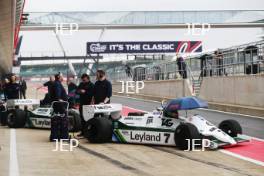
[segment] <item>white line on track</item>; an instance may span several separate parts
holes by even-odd
[[[237,158],[251,162],[258,165],[264,166],[264,162],[256,160],[246,157],[242,156],[238,154],[236,154],[226,150],[220,149],[219,151],[223,153]]]
[[[9,168],[9,176],[19,176],[19,171],[17,155],[16,142],[16,133],[15,129],[10,129],[10,151]]]
[[[264,139],[259,138],[250,136],[244,134],[242,135],[248,138],[254,139],[259,141],[264,142]]]
[[[264,117],[250,115],[237,113],[227,112],[218,110],[210,109],[200,108],[199,110],[209,111],[222,113],[227,114],[236,115],[248,117],[260,119],[263,119],[264,121]],[[131,99],[143,101],[158,103],[160,103],[159,101],[149,100],[138,98],[126,96],[114,95],[114,96],[118,97]]]
[[[256,160],[246,157],[233,153],[223,149],[219,149],[221,150],[217,150],[223,153],[237,158],[251,162],[258,165],[264,166],[264,162]],[[253,137],[246,135],[242,134],[246,137],[248,137],[253,139],[258,140],[263,142],[264,140],[264,139],[260,139],[260,138]],[[128,106],[122,106],[124,107],[138,111],[147,112],[147,111],[142,110],[134,108],[132,108]]]
[[[222,113],[227,114],[236,115],[248,117],[262,119],[264,120],[264,117],[250,115],[237,113],[229,112],[222,111],[218,110],[210,109],[200,108],[200,110],[209,111]]]

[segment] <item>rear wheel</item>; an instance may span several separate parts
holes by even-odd
[[[69,110],[68,114],[69,120],[69,124],[68,126],[69,132],[76,132],[80,131],[82,127],[80,115],[76,112],[72,110]]]
[[[1,105],[0,108],[0,122],[2,126],[6,126],[7,124],[7,113],[4,105]]]
[[[11,128],[21,128],[25,126],[26,120],[26,112],[20,109],[16,109],[8,111],[7,116],[7,125]]]
[[[180,124],[177,128],[176,127],[175,134],[174,138],[176,146],[177,147],[182,150],[186,150],[188,149],[192,150],[193,146],[193,140],[197,140],[195,143],[197,147],[199,143],[201,146],[201,137],[199,133],[197,128],[192,124],[188,123],[184,123],[186,124]]]
[[[105,117],[95,117],[87,122],[88,124],[84,131],[84,135],[90,142],[95,143],[103,143],[110,142],[112,137],[112,121]]]
[[[226,133],[230,136],[232,137],[236,137],[238,134],[242,134],[242,129],[239,123],[235,120],[226,120],[222,121],[219,125],[219,129],[220,129]]]

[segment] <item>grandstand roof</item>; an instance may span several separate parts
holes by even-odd
[[[114,24],[118,25],[131,24],[141,25],[154,24],[172,24],[195,23],[242,23],[261,22],[264,18],[264,11],[250,10],[218,10],[216,11],[122,11],[108,12],[104,11],[98,12],[59,12],[41,13],[35,12],[29,13],[29,20],[27,25],[33,24],[46,25],[54,25],[54,23],[67,23],[90,24]]]

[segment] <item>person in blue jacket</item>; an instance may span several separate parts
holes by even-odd
[[[63,80],[63,78],[62,74],[59,73],[55,75],[55,81],[53,85],[51,96],[51,100],[54,101],[67,101],[67,94],[65,89],[62,84]]]

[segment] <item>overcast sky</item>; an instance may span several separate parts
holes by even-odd
[[[264,0],[26,0],[25,12],[26,11],[36,12],[41,11],[41,12],[48,11],[166,11],[189,10],[264,10]]]
[[[26,0],[26,5],[24,11],[33,12],[74,11],[170,11],[193,10],[264,10],[264,0]],[[258,29],[213,29],[204,36],[188,36],[184,35],[185,30],[181,29],[147,30],[107,30],[104,34],[101,40],[104,41],[175,41],[188,40],[186,41],[197,40],[202,41],[204,51],[210,50],[218,48],[222,48],[254,41],[259,40],[258,35],[263,33],[260,28]],[[54,53],[58,52],[61,56],[61,49],[55,37],[51,31],[29,31],[19,33],[24,36],[20,52],[24,54],[42,55],[44,53]],[[62,43],[67,55],[86,55],[86,42],[91,41],[96,41],[100,38],[101,32],[100,30],[87,30],[76,32],[72,37],[61,36]]]

